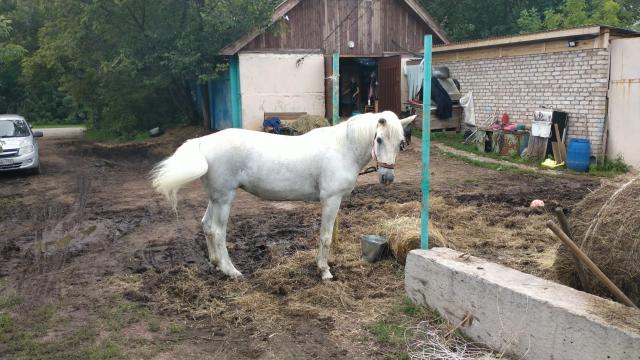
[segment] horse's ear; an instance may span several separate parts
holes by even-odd
[[[386,119],[384,118],[380,118],[378,122],[380,125],[385,125],[386,123]]]
[[[417,115],[413,115],[403,119],[400,119],[400,121],[403,127],[407,127],[409,124],[413,122]]]

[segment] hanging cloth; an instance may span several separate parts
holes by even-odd
[[[471,91],[459,99],[459,102],[464,111],[464,123],[470,126],[476,126],[474,107],[473,96]]]
[[[407,77],[408,91],[408,96],[411,101],[416,98],[423,84],[423,65],[405,65],[405,76]]]

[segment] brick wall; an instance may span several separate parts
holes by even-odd
[[[535,110],[545,107],[565,111],[569,114],[569,138],[578,137],[591,139],[592,155],[601,154],[607,98],[609,65],[609,52],[600,48],[576,51],[486,59],[436,63],[450,67],[452,76],[460,81],[463,93],[473,91],[477,125],[481,124],[495,111],[508,113],[512,122],[530,125]]]

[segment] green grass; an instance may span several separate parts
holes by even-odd
[[[522,158],[518,155],[508,156],[504,156],[491,152],[487,153],[478,149],[476,144],[470,141],[468,143],[464,143],[464,135],[456,133],[448,133],[441,132],[439,133],[431,133],[431,141],[438,142],[458,150],[466,151],[481,156],[494,159],[507,161],[515,163],[538,166],[537,162]]]
[[[149,331],[156,332],[161,330],[160,321],[152,315],[148,309],[140,305],[116,297],[113,301],[99,312],[100,317],[94,321],[89,321],[80,326],[71,326],[68,320],[60,316],[57,307],[50,305],[16,311],[12,312],[6,311],[14,308],[24,301],[17,295],[0,296],[0,342],[4,356],[15,359],[78,359],[103,360],[133,357],[140,358],[139,354],[149,354],[143,358],[148,358],[169,348],[170,345],[162,343],[152,344],[124,338],[121,334],[131,324],[142,322],[146,324]],[[64,328],[64,334],[51,338],[45,338],[53,329],[55,334]],[[181,331],[179,327],[176,332]]]
[[[464,143],[464,139],[462,134],[450,133],[431,133],[431,139],[432,141],[441,143],[455,149],[465,151],[480,156],[497,160],[502,160],[514,163],[527,165],[541,169],[546,169],[539,165],[540,162],[521,158],[517,155],[511,156],[504,156],[491,152],[487,153],[479,150],[475,143]],[[620,156],[614,160],[607,160],[602,164],[590,166],[588,175],[603,177],[611,177],[620,175],[629,171],[629,167]],[[477,160],[447,152],[446,156],[458,159],[472,165],[499,171],[507,171],[519,173],[533,173],[533,172],[518,168],[505,165],[495,164],[483,161]],[[564,167],[561,167],[554,170],[577,174],[586,174],[573,171]]]
[[[168,330],[170,334],[178,334],[184,331],[185,329],[185,327],[181,325],[175,323],[171,323],[168,327]]]
[[[406,340],[413,335],[412,327],[420,321],[427,320],[435,324],[442,324],[446,323],[437,313],[423,306],[415,305],[409,298],[405,297],[398,303],[394,305],[389,313],[379,320],[366,326],[367,330],[379,344],[384,345],[389,353],[384,355],[384,359],[392,359],[397,360],[410,358],[406,351]],[[396,348],[397,352],[392,350]]]
[[[151,319],[147,321],[147,327],[150,332],[157,332],[161,330],[160,321],[157,319]]]
[[[460,155],[445,151],[444,154],[446,157],[464,162],[470,165],[491,170],[508,172],[517,174],[538,175],[533,169],[529,170],[514,166],[510,165],[491,162],[473,159],[462,155]]]
[[[0,298],[0,310],[9,310],[23,303],[23,298],[20,296],[16,294],[9,294],[7,295],[1,295]]]
[[[407,327],[394,321],[384,320],[380,320],[368,326],[367,329],[374,337],[378,342],[385,344],[401,344],[405,342],[405,335],[408,330]]]
[[[590,175],[599,176],[610,177],[620,175],[628,172],[630,169],[629,165],[626,164],[621,156],[619,156],[614,160],[605,160],[603,164],[591,165],[588,172]]]
[[[66,124],[46,123],[39,123],[35,124],[32,124],[33,129],[54,128],[70,128],[85,127],[85,125],[83,124]]]
[[[151,138],[147,131],[140,132],[126,136],[117,135],[112,132],[108,130],[90,129],[85,130],[85,138],[89,140],[96,141],[114,141],[118,142],[137,141],[143,141]]]

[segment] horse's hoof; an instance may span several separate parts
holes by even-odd
[[[228,275],[231,279],[236,280],[241,280],[243,279],[243,275],[237,270],[235,270],[228,274]]]
[[[322,274],[322,280],[325,281],[331,281],[333,279],[333,275],[328,271],[324,271]]]

